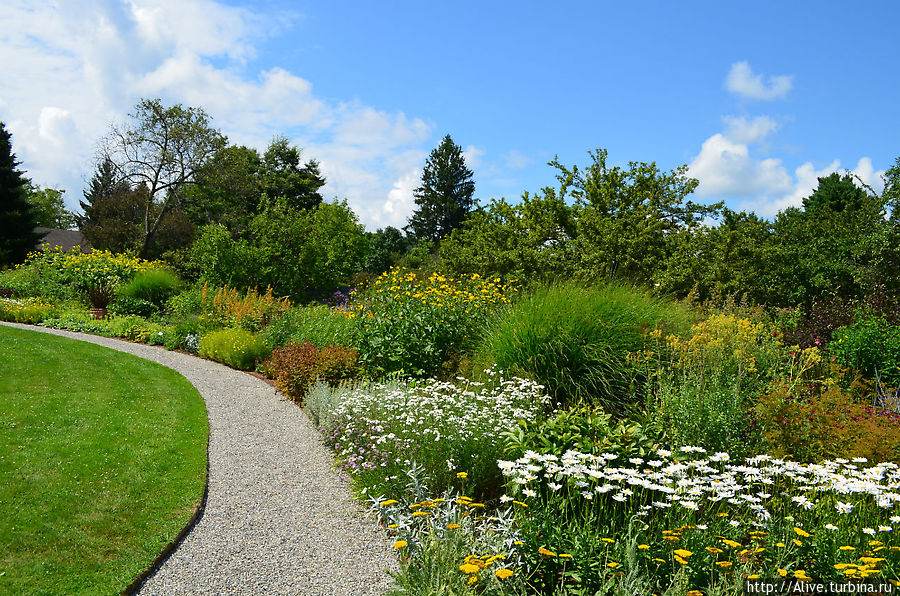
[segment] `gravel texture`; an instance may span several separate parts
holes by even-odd
[[[385,593],[391,582],[386,570],[398,567],[386,535],[359,503],[352,501],[346,481],[333,466],[333,458],[304,412],[261,379],[206,360],[161,348],[79,333],[14,325],[98,344],[154,361],[178,371],[194,385],[206,401],[210,428],[208,496],[205,510],[196,525],[160,568],[138,589],[138,595],[233,594],[372,595]]]

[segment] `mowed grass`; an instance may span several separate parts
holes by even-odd
[[[183,376],[161,365],[91,344],[46,334],[0,326],[0,594],[117,594],[129,585],[154,559],[187,522],[201,500],[205,481],[208,426],[203,398]]]

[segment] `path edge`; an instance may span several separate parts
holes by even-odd
[[[209,489],[210,464],[209,453],[211,434],[211,427],[208,410],[205,399],[196,386],[191,383],[200,395],[204,402],[208,427],[206,447],[206,469],[204,479],[204,488],[200,503],[195,506],[193,514],[186,524],[179,532],[163,549],[147,568],[143,571],[121,592],[122,596],[133,596],[140,588],[162,565],[178,547],[202,517],[205,511]],[[0,321],[0,325],[49,334],[47,328],[25,324]],[[181,373],[166,365],[134,354],[129,354],[135,357],[150,361],[170,369],[177,373],[187,380]],[[88,343],[94,343],[78,337],[67,336],[71,339]],[[123,351],[107,346],[100,346],[109,349],[122,352]],[[84,334],[96,337],[104,337],[91,334]]]

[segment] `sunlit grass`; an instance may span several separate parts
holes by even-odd
[[[120,593],[185,526],[202,497],[206,471],[207,421],[202,397],[182,376],[155,363],[79,341],[0,326],[0,479],[0,593],[29,594]]]

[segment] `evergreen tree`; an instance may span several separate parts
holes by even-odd
[[[129,184],[118,175],[115,165],[110,159],[104,159],[98,165],[97,170],[84,193],[85,200],[79,202],[84,214],[77,216],[77,225],[83,236],[94,248],[118,252],[139,247],[142,234],[141,227],[143,220],[147,190],[141,187],[132,191]]]
[[[411,216],[408,224],[404,229],[419,239],[438,241],[444,238],[454,229],[460,227],[475,204],[473,197],[475,188],[472,171],[466,166],[461,146],[455,144],[448,134],[431,153],[425,165],[421,185],[414,192],[417,209]]]
[[[36,223],[34,214],[28,199],[29,180],[17,168],[20,162],[16,162],[11,143],[11,136],[7,131],[4,124],[0,121],[0,266],[22,262],[30,251],[33,250],[41,235],[34,233]]]

